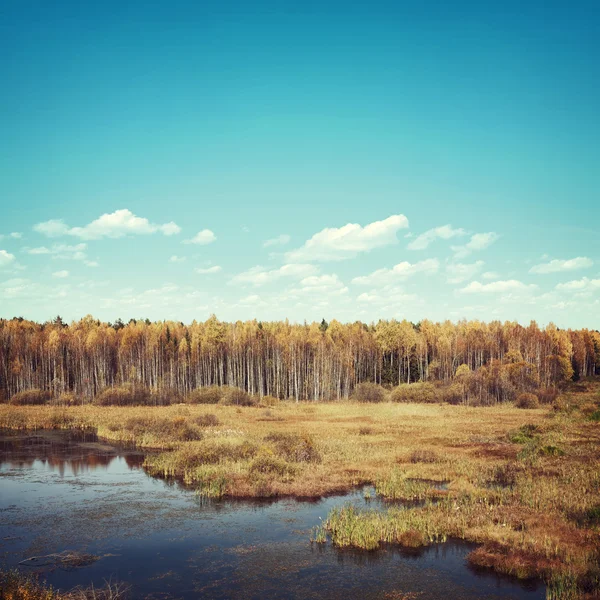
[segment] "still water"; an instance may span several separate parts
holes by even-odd
[[[101,586],[105,580],[128,582],[132,598],[168,599],[215,598],[296,598],[483,599],[545,598],[545,587],[539,582],[522,582],[470,567],[465,558],[474,545],[451,541],[412,553],[390,547],[374,552],[340,550],[310,543],[310,531],[333,507],[348,502],[367,507],[362,491],[306,502],[287,499],[274,502],[221,501],[203,502],[192,491],[147,475],[142,468],[143,454],[100,443],[92,433],[44,432],[21,434],[0,431],[0,565],[11,568],[27,558],[72,550],[101,557],[88,566],[66,569],[52,564],[18,567],[25,571],[37,571],[49,584],[64,590],[80,585]]]

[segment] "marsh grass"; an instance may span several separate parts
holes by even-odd
[[[32,574],[27,574],[15,569],[6,571],[0,569],[0,599],[5,600],[123,600],[129,596],[130,586],[123,583],[110,580],[105,581],[104,586],[97,588],[93,586],[87,587],[79,586],[67,592],[56,590]]]
[[[441,481],[437,482],[413,478],[408,477],[406,472],[396,468],[388,476],[375,482],[375,489],[377,494],[387,500],[414,501],[440,497],[445,493],[439,489],[445,483]]]
[[[475,564],[522,577],[544,577],[554,598],[570,598],[598,592],[600,477],[600,432],[598,423],[589,417],[598,408],[600,382],[589,381],[581,390],[563,390],[564,410],[542,404],[542,408],[523,410],[507,404],[482,408],[434,403],[386,402],[302,403],[280,402],[266,410],[248,406],[198,403],[172,406],[0,406],[0,427],[19,429],[96,429],[100,438],[163,451],[146,455],[144,467],[150,474],[184,481],[205,498],[238,497],[316,497],[364,485],[375,485],[378,494],[391,500],[419,501],[419,505],[410,507],[386,506],[386,510],[362,512],[347,508],[332,515],[312,538],[322,543],[328,536],[334,544],[373,548],[382,543],[421,545],[452,536],[481,544],[469,559]],[[448,481],[447,489],[441,490],[433,482]]]

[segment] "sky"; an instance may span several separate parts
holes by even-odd
[[[223,320],[304,320],[463,319],[553,322],[562,327],[600,329],[600,9],[597,2],[335,2],[43,2],[4,0],[0,7],[0,318],[22,317],[42,321],[60,316],[69,321],[90,314],[100,319],[204,320],[212,314]]]

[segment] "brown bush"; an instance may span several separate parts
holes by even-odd
[[[436,388],[432,383],[424,382],[418,382],[411,384],[402,384],[391,391],[390,399],[394,402],[407,402],[430,403],[440,402],[441,396]]]
[[[152,391],[148,400],[147,399],[147,404],[158,406],[166,406],[183,402],[183,397],[181,393],[175,389],[161,389],[156,391]]]
[[[42,405],[48,403],[51,397],[50,392],[38,389],[30,389],[18,393],[12,396],[9,401],[9,404],[22,406],[29,405]]]
[[[456,383],[450,385],[439,388],[438,392],[440,395],[442,400],[450,404],[455,405],[459,404],[463,402],[464,396],[463,385]]]
[[[558,396],[554,401],[552,405],[552,409],[556,412],[571,412],[574,408],[574,404],[573,400],[571,396],[566,394]]]
[[[537,397],[541,404],[551,404],[555,401],[557,397],[559,392],[556,388],[550,387],[552,388],[539,388],[536,392]]]
[[[182,417],[177,417],[174,419],[156,419],[145,417],[134,417],[127,419],[124,425],[124,430],[131,432],[137,439],[149,433],[161,441],[196,441],[202,439],[202,433],[191,425]]]
[[[207,387],[200,387],[195,389],[188,393],[185,399],[186,402],[192,404],[217,404],[223,398],[224,388],[217,386],[209,386]]]
[[[70,392],[65,392],[54,398],[49,402],[53,405],[60,406],[72,406],[79,405],[83,404],[83,399],[74,393]]]
[[[489,480],[490,485],[505,487],[514,487],[517,481],[518,477],[522,472],[522,466],[517,463],[511,462],[495,466]]]
[[[128,385],[104,388],[95,398],[94,403],[99,406],[122,406],[145,405],[150,404],[150,392],[144,388],[138,388]]]
[[[434,452],[430,450],[415,450],[411,455],[410,459],[411,463],[435,463],[439,461],[438,455]]]
[[[269,395],[268,395],[261,398],[260,403],[261,406],[269,407],[273,407],[278,405],[280,402],[279,398]]]
[[[265,441],[273,443],[278,454],[286,460],[292,462],[306,462],[321,463],[321,456],[316,447],[312,437],[307,434],[283,433],[273,433],[264,437]]]
[[[256,406],[258,403],[258,399],[252,396],[242,389],[233,387],[224,388],[224,393],[219,403],[226,405],[247,406]]]
[[[175,470],[185,470],[192,469],[201,465],[218,464],[225,461],[232,461],[234,462],[251,459],[257,454],[258,448],[253,442],[246,440],[240,444],[227,440],[216,440],[211,438],[203,440],[200,444],[185,445],[177,451],[174,456],[175,460],[174,464]]]
[[[197,425],[201,427],[215,427],[220,425],[221,423],[217,416],[213,414],[206,414],[204,415],[200,415],[193,419],[193,422]]]
[[[538,398],[535,394],[529,393],[522,393],[517,397],[516,404],[517,408],[530,409],[539,408],[539,402]]]
[[[252,474],[266,474],[282,476],[294,474],[296,469],[284,460],[280,458],[264,455],[260,455],[253,459],[250,465],[249,472]]]
[[[352,399],[359,402],[374,403],[385,402],[387,394],[385,389],[381,386],[374,383],[365,382],[359,384],[355,387],[352,395]]]

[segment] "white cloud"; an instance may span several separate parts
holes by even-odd
[[[477,281],[472,282],[461,290],[462,293],[501,293],[517,291],[529,292],[534,290],[538,287],[533,284],[529,285],[517,280],[502,280],[484,284]]]
[[[284,278],[292,278],[301,279],[317,272],[317,268],[313,265],[309,264],[288,264],[276,269],[270,269],[260,266],[254,267],[236,275],[230,281],[231,284],[251,284],[257,286],[266,284]]]
[[[499,279],[500,275],[496,272],[492,271],[487,271],[482,274],[482,278],[487,279],[485,280]]]
[[[86,251],[87,247],[86,242],[73,245],[63,244],[55,244],[50,248],[44,246],[33,248],[24,248],[24,251],[31,255],[51,255],[55,258],[60,259],[77,260],[86,261],[87,257]]]
[[[466,235],[467,232],[463,228],[453,229],[451,225],[447,224],[447,225],[437,227],[429,230],[421,234],[409,243],[407,247],[410,250],[421,250],[425,249],[433,242],[438,239],[447,240],[459,236]]]
[[[215,265],[215,266],[204,268],[197,268],[196,267],[195,272],[199,274],[212,274],[220,272],[222,270],[221,266]]]
[[[6,238],[19,239],[23,238],[22,237],[22,233],[18,232],[13,232],[9,234],[8,235],[0,234],[0,240],[2,240]]]
[[[3,267],[8,265],[14,262],[15,258],[16,257],[12,254],[4,250],[0,250],[0,267]]]
[[[62,270],[52,273],[52,277],[57,278],[67,278],[69,275],[69,271],[67,270]]]
[[[33,290],[40,287],[27,279],[13,278],[0,283],[0,297],[7,299],[22,297],[31,294]]]
[[[356,300],[362,304],[376,305],[381,306],[383,311],[387,311],[396,308],[410,304],[414,304],[418,300],[418,296],[414,294],[407,294],[400,286],[386,286],[381,289],[373,289],[368,292],[364,292],[359,295]]]
[[[267,240],[263,243],[263,247],[268,247],[280,245],[285,245],[289,243],[292,238],[287,234],[282,234],[274,238]]]
[[[397,243],[396,231],[408,227],[408,220],[403,214],[391,216],[384,220],[371,223],[365,226],[350,223],[339,228],[326,228],[315,234],[301,247],[286,253],[286,261],[289,263],[344,260],[353,257],[362,252],[370,251],[375,248]]]
[[[176,255],[172,255],[169,260],[169,262],[175,263],[182,262],[186,261],[186,257],[181,257]]]
[[[577,270],[591,267],[594,264],[592,260],[587,257],[577,257],[572,259],[555,259],[548,262],[539,264],[532,267],[529,271],[531,273],[544,274]]]
[[[600,289],[600,279],[591,279],[584,277],[579,280],[574,280],[564,283],[560,283],[556,285],[556,290],[567,291],[575,291],[579,292],[586,291],[592,291]]]
[[[197,233],[193,238],[183,241],[184,244],[188,244],[205,245],[212,243],[217,239],[215,235],[212,231],[208,229],[204,229]]]
[[[448,283],[461,283],[474,277],[483,267],[484,261],[479,260],[473,263],[452,263],[447,265],[446,268],[447,279]]]
[[[455,254],[455,258],[464,258],[473,252],[482,250],[488,247],[501,237],[495,232],[489,232],[487,233],[479,233],[472,235],[470,240],[467,244],[460,246],[452,246],[451,249]]]
[[[48,221],[39,223],[34,225],[33,229],[38,232],[49,237],[56,237],[64,235],[67,235],[69,231],[69,227],[61,220],[52,219]]]
[[[385,268],[379,269],[366,276],[355,277],[352,281],[353,284],[366,285],[382,285],[389,284],[396,280],[402,280],[415,275],[419,273],[430,274],[437,272],[439,268],[439,261],[436,259],[428,259],[415,263],[410,263],[406,261],[399,263],[392,268]]]
[[[33,229],[38,232],[49,237],[56,237],[68,235],[88,240],[101,239],[105,237],[116,238],[131,234],[150,234],[158,232],[168,236],[177,234],[182,230],[176,223],[171,222],[160,225],[151,223],[145,218],[136,216],[129,209],[121,209],[110,213],[106,213],[90,223],[82,227],[69,227],[62,219],[54,219],[36,224]]]
[[[348,289],[336,274],[326,275],[313,275],[305,278],[300,281],[300,290],[294,290],[294,292],[300,291],[301,293],[308,294],[317,294],[321,295],[326,294],[330,295],[335,294],[344,294],[348,292]]]
[[[259,295],[253,294],[255,295],[249,295],[240,299],[238,304],[245,305],[252,305],[265,304],[262,300]]]
[[[158,226],[158,230],[162,233],[167,236],[176,235],[180,233],[182,229],[174,222],[172,221],[165,224]]]

